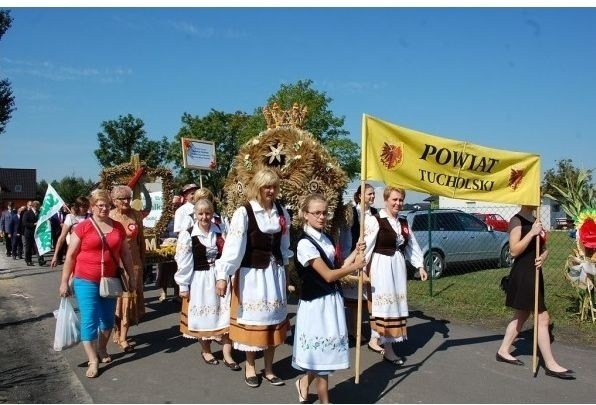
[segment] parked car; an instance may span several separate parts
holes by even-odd
[[[431,238],[432,245],[429,249],[429,228],[428,223],[429,215],[428,211],[411,211],[404,214],[410,228],[417,240],[424,255],[427,268],[430,272],[430,262],[432,259],[434,277],[440,277],[448,267],[454,264],[493,261],[497,263],[499,267],[507,267],[511,265],[513,260],[511,255],[507,233],[496,230],[471,214],[455,209],[438,209],[431,212]]]
[[[490,213],[472,213],[472,215],[481,220],[485,223],[492,226],[495,230],[503,232],[508,232],[508,221],[503,218],[500,214]]]

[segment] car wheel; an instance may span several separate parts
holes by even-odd
[[[499,260],[499,267],[511,267],[511,266],[513,262],[513,258],[511,254],[509,244],[505,244],[502,249],[501,252]]]
[[[432,278],[439,278],[443,273],[445,269],[445,261],[443,257],[440,252],[433,250],[429,256],[428,252],[425,257],[425,262],[426,268],[429,273],[429,279],[431,276],[431,270],[432,272]],[[430,266],[432,262],[432,267]]]

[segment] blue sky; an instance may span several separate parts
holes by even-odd
[[[359,145],[363,112],[408,128],[489,147],[541,154],[543,171],[553,167],[556,160],[571,158],[576,167],[593,169],[596,104],[596,9],[586,8],[32,8],[10,8],[14,24],[0,41],[0,77],[11,80],[17,108],[4,134],[0,135],[0,167],[36,168],[38,180],[54,181],[70,175],[96,180],[100,169],[93,153],[102,122],[128,113],[143,120],[149,138],[174,137],[180,128],[182,113],[203,116],[211,110],[252,112],[284,84],[312,78],[314,88],[333,98],[330,107],[336,115],[345,116],[345,127]]]

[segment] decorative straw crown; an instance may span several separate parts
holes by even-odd
[[[270,129],[282,127],[294,127],[302,129],[308,109],[305,105],[301,107],[295,102],[290,110],[282,110],[276,102],[270,107],[266,105],[263,109],[263,114],[267,123],[267,129]]]

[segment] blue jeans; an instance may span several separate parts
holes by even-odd
[[[74,278],[74,288],[79,309],[80,315],[81,341],[95,341],[98,337],[98,330],[105,331],[113,329],[114,325],[116,302],[117,298],[104,298],[99,295],[99,284],[86,280],[78,278]]]

